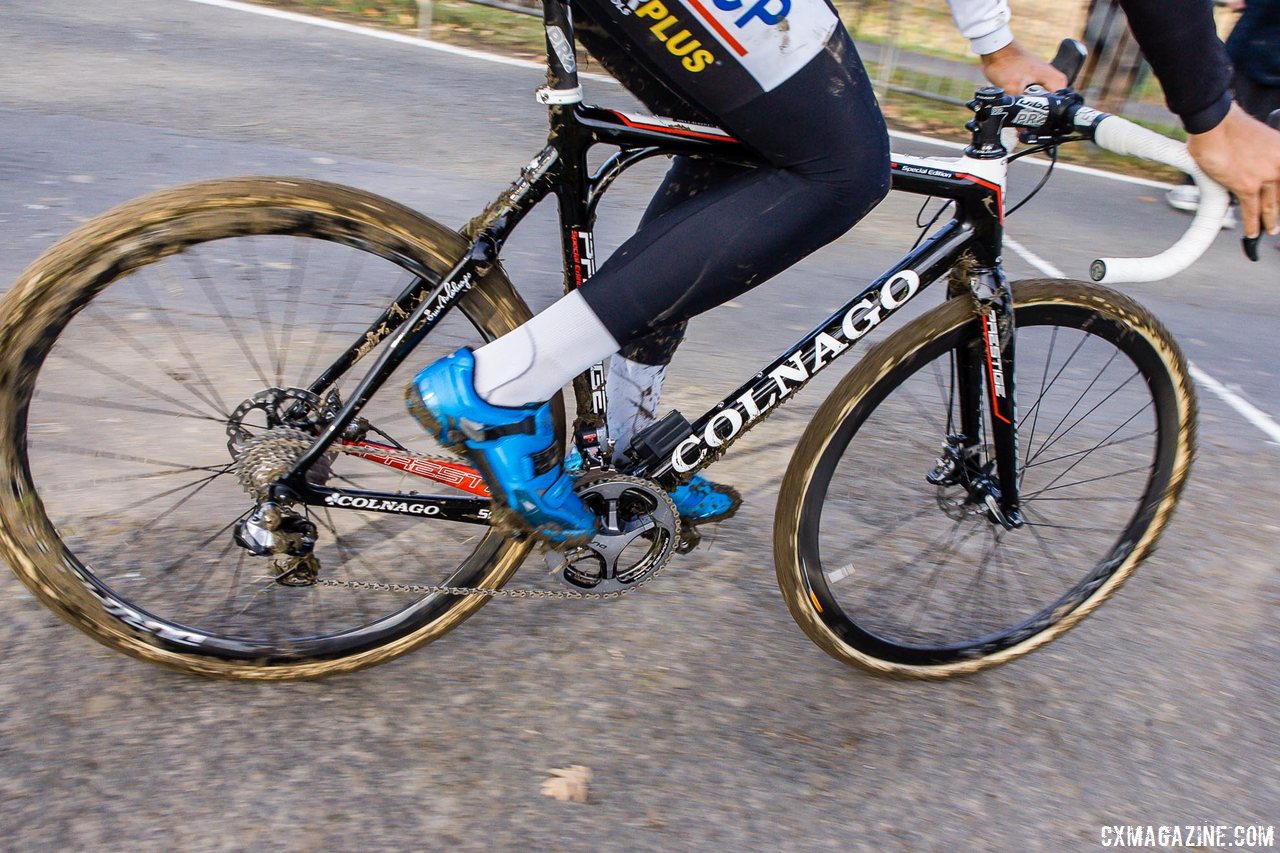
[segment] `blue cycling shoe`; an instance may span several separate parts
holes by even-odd
[[[715,483],[695,473],[689,482],[668,492],[682,520],[691,525],[719,522],[731,517],[741,505],[741,497],[734,488]],[[583,468],[583,459],[576,446],[571,447],[565,459],[565,470],[572,476],[581,475]]]
[[[582,543],[596,533],[597,520],[573,491],[573,479],[564,472],[557,444],[549,403],[519,407],[499,407],[485,402],[474,389],[474,355],[465,347],[422,370],[406,388],[406,401],[410,411],[439,442],[466,455],[479,470],[494,497],[495,520],[527,528],[543,539],[565,543]]]
[[[731,487],[715,483],[695,473],[689,482],[676,488],[668,493],[672,499],[682,519],[691,524],[695,525],[722,521],[732,516],[741,504],[741,498],[738,492]]]

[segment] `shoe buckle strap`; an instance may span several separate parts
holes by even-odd
[[[542,451],[531,454],[530,458],[533,464],[535,476],[539,476],[555,469],[562,461],[560,449],[554,442]]]
[[[510,424],[487,427],[479,423],[463,417],[459,421],[459,427],[468,440],[475,442],[491,442],[510,435],[532,435],[536,433],[535,415],[531,415],[521,420]]]

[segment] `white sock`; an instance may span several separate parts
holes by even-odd
[[[597,362],[617,352],[620,346],[587,304],[578,291],[573,291],[520,327],[475,351],[475,386],[478,394],[492,405],[511,407],[546,401],[571,380]]]
[[[618,457],[629,445],[634,434],[656,421],[666,366],[653,366],[627,360],[619,355],[614,355],[610,362],[610,370],[607,380],[608,428],[609,436],[615,443],[615,462],[619,461]]]

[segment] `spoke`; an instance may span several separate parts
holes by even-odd
[[[1025,441],[1025,449],[1019,480],[1019,488],[1021,488],[1025,475],[1034,441],[1039,412],[1039,404],[1044,398],[1049,369],[1052,361],[1053,352],[1056,346],[1056,339],[1060,327],[1054,326],[1051,335],[1040,386],[1040,391],[1036,402],[1028,413],[1033,417],[1029,432]],[[1026,419],[1026,413],[1020,418],[1019,430]]]
[[[931,567],[926,575],[908,587],[901,588],[896,598],[891,598],[886,602],[878,602],[881,610],[901,612],[905,621],[909,621],[911,610],[922,610],[943,572],[950,568],[950,561],[961,544],[973,535],[972,529],[968,534],[964,532],[964,518],[952,522],[941,536],[925,544],[912,555],[895,562],[884,574],[891,579],[899,579],[923,562]],[[921,589],[926,590],[922,597],[917,593]]]
[[[1139,466],[1134,468],[1067,483],[1058,483],[1056,478],[1052,484],[1034,492],[1022,496],[1024,500],[1038,499],[1044,493],[1119,477],[1133,475],[1131,474],[1150,472],[1150,466]]]
[[[1037,502],[1054,501],[1074,501],[1096,503],[1119,503],[1130,504],[1136,502],[1138,498],[1130,497],[1107,497],[1107,496],[1083,497],[1043,496],[1038,493],[1035,498]],[[1024,505],[1023,510],[1027,509]]]
[[[268,288],[262,274],[262,266],[258,259],[252,239],[238,242],[243,266],[249,272],[241,277],[251,295],[265,346],[265,354],[269,363],[279,364],[279,352],[271,318],[271,314],[266,300]],[[279,386],[281,382],[277,373],[275,385]]]
[[[1061,472],[1049,483],[1049,487],[1040,490],[1046,491],[1069,473],[1091,455],[1098,447],[1096,446],[1088,452],[1080,456],[1074,462]],[[1148,403],[1147,406],[1135,413],[1123,422],[1102,439],[1103,444],[1107,442],[1118,432],[1126,426],[1137,417],[1152,404]],[[1151,467],[1149,463],[1148,469]]]
[[[1023,526],[1035,528],[1047,528],[1080,532],[1101,533],[1113,533],[1115,528],[1059,524],[1044,522],[1038,522],[1024,521]]]
[[[886,539],[891,537],[909,524],[927,515],[941,512],[936,506],[926,505],[905,516],[898,517],[893,527],[886,529],[879,529],[866,538],[854,543],[851,548],[855,551],[860,550],[860,546],[876,539]]]
[[[276,366],[277,385],[284,385],[286,365],[302,291],[302,278],[311,241],[299,240],[295,242],[293,264],[291,268],[286,289],[286,302],[281,333],[282,338],[278,352],[279,356]]]
[[[238,523],[243,520],[253,511],[251,507],[197,544],[192,551],[163,567],[160,571],[165,574],[169,574],[182,565],[189,559],[191,553],[196,552],[230,530]],[[229,539],[230,544],[235,544],[234,539]]]
[[[163,519],[175,511],[218,479],[223,474],[215,474],[203,480],[189,484],[143,500],[132,505],[114,508],[117,512],[123,509],[130,509],[171,494],[189,489],[193,489],[190,494],[171,505],[134,532],[126,541],[131,543],[137,541],[143,533],[147,532]],[[229,465],[227,470],[231,470]]]
[[[144,276],[140,274],[135,280],[146,295],[144,299],[151,317],[161,324],[187,363],[189,370],[198,380],[203,390],[199,390],[183,380],[177,372],[165,366],[165,360],[131,334],[98,304],[94,303],[86,314],[95,327],[104,327],[112,332],[128,346],[161,371],[197,400],[224,417],[228,409],[197,359],[193,355],[166,310],[160,306],[154,298]]]
[[[1108,361],[1098,373],[1080,393],[1078,397],[1068,410],[1049,432],[1049,437],[1042,446],[1029,457],[1032,461],[1049,446],[1057,440],[1055,436],[1058,430],[1073,414],[1075,410],[1098,382],[1114,360],[1119,356],[1119,351],[1115,350]],[[1126,379],[1121,388],[1130,380]],[[1077,425],[1080,420],[1075,421]]]
[[[92,398],[69,393],[37,390],[34,399],[43,402],[52,402],[83,405],[98,410],[112,410],[133,412],[145,414],[206,421],[225,425],[227,417],[192,413],[185,411],[170,410],[144,405],[127,403],[112,399]]]
[[[201,593],[212,575],[211,571],[198,572],[199,578],[195,585],[188,590],[181,603],[185,605],[189,603],[193,597]],[[232,539],[228,538],[226,543],[215,559],[215,564],[219,564],[236,544]],[[202,547],[212,540],[210,539],[200,545]]]
[[[185,474],[197,471],[215,471],[215,473],[224,474],[233,466],[234,462],[223,465],[188,465],[184,462],[171,462],[159,459],[153,459],[149,456],[134,456],[130,453],[120,453],[113,451],[96,450],[92,447],[70,447],[64,446],[48,446],[45,450],[57,451],[72,456],[87,456],[93,459],[112,459],[124,462],[136,462],[141,465],[154,465],[158,467],[166,467],[173,470],[133,475],[140,479],[144,479],[148,476],[161,476],[171,474]],[[92,482],[110,483],[112,480],[92,480]]]
[[[348,543],[350,537],[343,537],[339,532],[328,507],[323,507],[325,519],[322,523],[334,538],[334,542],[340,549],[356,558],[357,567],[366,572],[375,582],[388,583],[389,579],[373,565],[357,555]],[[393,524],[388,519],[381,517],[368,518],[358,515],[353,517],[360,519],[362,531],[370,531],[379,543],[389,542],[395,538],[396,531],[387,529]],[[321,521],[317,513],[315,519]]]
[[[953,433],[953,420],[955,373],[953,361],[954,357],[953,351],[949,351],[947,382],[943,382],[943,372],[940,366],[935,366],[933,373],[939,396],[939,401],[942,402],[947,413],[945,426],[944,441]]]
[[[319,330],[315,336],[302,373],[304,382],[315,373],[319,365],[322,346],[331,339],[337,328],[337,318],[344,301],[333,294],[327,300],[326,313]],[[356,292],[355,284],[359,279],[359,272],[365,262],[365,252],[352,252],[346,268],[339,280],[339,286],[346,292]]]
[[[901,388],[903,397],[907,398],[906,403],[917,411],[927,423],[930,430],[936,432],[941,424],[939,422],[939,413],[914,392],[904,384]],[[943,387],[940,369],[934,366],[933,372],[935,381],[942,396],[940,401],[947,405],[948,400]],[[947,413],[947,421],[951,420],[950,410],[948,406]],[[944,439],[949,433],[944,433]]]
[[[1145,438],[1155,436],[1158,432],[1154,430],[1111,442],[1107,442],[1085,450],[1076,451],[1052,458],[1031,463],[1024,463],[1024,468],[1032,468],[1063,461],[1082,454],[1087,455],[1099,450],[1122,445]]]
[[[904,610],[904,617],[909,617],[913,607],[918,614],[922,616],[936,588],[938,579],[944,571],[952,566],[952,560],[959,554],[960,548],[982,529],[977,526],[970,527],[967,532],[962,529],[964,519],[956,521],[948,532],[951,542],[934,546],[927,549],[932,554],[942,558],[933,560],[933,569],[924,585],[925,594]],[[915,621],[908,618],[906,628],[913,628]],[[903,561],[895,568],[902,568],[908,566],[907,562]],[[914,589],[919,590],[922,584],[916,584]]]
[[[1042,387],[1041,395],[1029,410],[1023,416],[1020,420],[1025,420],[1026,416],[1035,413],[1046,396],[1073,361],[1089,338],[1083,334],[1080,340],[1050,381]],[[1063,416],[1063,421],[1069,416],[1069,412]],[[1031,451],[1030,445],[1027,451]]]
[[[241,549],[228,591],[227,596],[223,602],[222,609],[225,610],[233,606],[236,594],[240,587],[240,581],[243,569],[248,553],[245,549]],[[211,608],[206,614],[207,617],[211,617],[215,614],[215,610]]]
[[[210,483],[229,472],[235,463],[232,463],[222,470],[201,478],[170,488],[147,497],[142,498],[129,504],[116,505],[112,508],[116,511],[134,509],[157,500],[167,497],[187,489],[195,489],[192,495],[170,508],[170,512],[192,497]]]
[[[265,373],[240,330],[232,321],[232,316],[218,292],[211,284],[211,278],[204,269],[198,258],[189,253],[184,253],[182,257],[223,324],[254,371],[259,382],[265,387],[271,386]]]
[[[962,599],[962,602],[972,601],[972,606],[968,608],[977,622],[981,622],[977,601],[978,597],[976,591],[983,583],[989,569],[989,558],[980,561],[974,574],[965,588],[971,594],[966,598]],[[965,609],[963,605],[956,608],[956,613],[963,613]],[[981,528],[975,528],[974,534]],[[989,548],[988,556],[992,553]],[[989,526],[986,531],[990,533]]]
[[[1050,447],[1056,444],[1064,437],[1069,434],[1087,418],[1104,405],[1140,374],[1136,371],[1119,386],[1108,394],[1088,411],[1081,415],[1072,425],[1062,432],[1052,436],[1031,458],[1032,463]],[[1128,418],[1118,427],[1111,432],[1103,441],[1110,437],[1153,405],[1153,401],[1148,401],[1136,412]]]
[[[1011,561],[1006,548],[997,550],[998,559],[1004,567],[1004,571],[1016,579],[1020,588],[1024,591],[1025,599],[1028,603],[1027,610],[1033,612],[1039,607],[1039,597],[1031,586],[1028,578],[1021,570],[1023,566],[1021,561]]]
[[[189,403],[174,396],[160,391],[134,378],[120,372],[82,353],[59,348],[56,354],[67,360],[146,395],[161,399],[198,418],[207,418],[208,414]]]
[[[324,508],[325,519],[321,519],[317,513],[315,520],[333,536],[333,544],[341,557],[345,575],[352,564],[363,565],[362,561],[357,553],[352,550],[338,533],[330,515],[328,508]],[[364,624],[369,624],[378,614],[371,617],[368,602],[369,596],[355,596]],[[369,573],[377,580],[381,582],[381,578],[373,571]]]

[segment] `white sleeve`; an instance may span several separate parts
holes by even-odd
[[[962,35],[969,39],[974,53],[981,55],[992,53],[1010,44],[1014,39],[1009,24],[1011,14],[1007,0],[947,0],[956,24]]]

